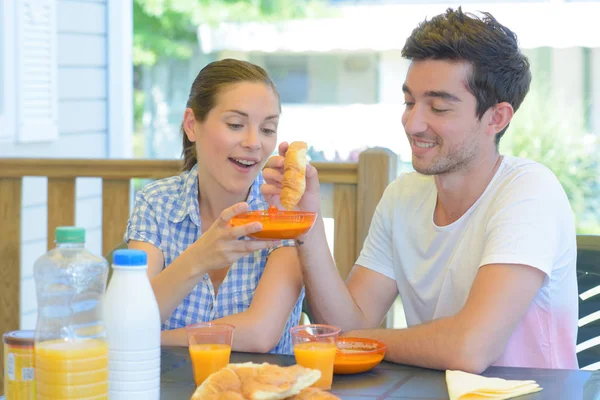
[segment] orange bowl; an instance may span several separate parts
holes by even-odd
[[[355,338],[344,337],[336,339],[337,349],[334,365],[334,374],[353,374],[365,372],[370,370],[376,366],[383,360],[387,347],[384,343],[373,339]]]
[[[316,219],[317,213],[312,212],[292,211],[282,211],[270,212],[266,210],[261,210],[257,211],[250,211],[234,216],[231,220],[232,225],[237,226],[247,224],[253,222],[261,222],[264,229],[247,236],[256,239],[280,240],[285,239],[294,239],[307,232],[311,229]]]

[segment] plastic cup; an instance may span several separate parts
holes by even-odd
[[[200,385],[208,376],[229,364],[231,350],[233,337],[234,326],[228,324],[206,323],[198,323],[188,326],[186,329],[188,338],[189,350],[193,366],[194,376],[196,386]]]
[[[336,346],[336,339],[342,329],[334,326],[317,324],[295,326],[290,329],[294,348],[294,352],[297,364],[307,368],[318,369],[321,373],[321,377],[313,386],[318,388],[327,390],[331,388],[333,377],[333,370],[337,347]]]

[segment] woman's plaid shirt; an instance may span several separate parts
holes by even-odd
[[[149,243],[160,249],[163,253],[167,268],[183,251],[200,237],[202,232],[199,214],[197,166],[179,175],[150,183],[137,193],[133,212],[130,218],[124,238],[126,241],[133,240]],[[206,322],[245,311],[250,305],[255,290],[262,275],[269,255],[276,247],[255,252],[240,259],[232,265],[216,296],[208,273],[175,310],[170,318],[163,323],[162,330],[181,328],[196,322]],[[299,322],[304,294],[303,290],[288,320],[280,341],[270,352],[291,355],[293,350],[289,329]],[[268,209],[268,205],[260,191],[260,186],[264,181],[260,173],[252,185],[247,200],[250,210]],[[281,246],[294,246],[293,241],[284,241]]]

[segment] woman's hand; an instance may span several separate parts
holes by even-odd
[[[271,157],[268,161],[262,173],[266,183],[261,186],[261,191],[266,200],[270,205],[274,205],[281,209],[283,209],[278,198],[281,192],[284,172],[284,157],[288,147],[288,142],[282,142],[279,146],[279,155]],[[306,189],[304,194],[298,204],[298,208],[303,211],[320,212],[320,188],[317,170],[311,165],[307,163],[305,176],[306,180]]]
[[[235,216],[248,210],[248,204],[244,202],[234,205],[224,210],[216,221],[212,225],[190,248],[194,253],[201,267],[200,270],[205,272],[209,270],[221,269],[229,266],[239,259],[253,252],[278,245],[279,241],[253,240],[240,240],[239,238],[263,230],[261,222],[253,222],[235,227],[231,225],[230,220]]]

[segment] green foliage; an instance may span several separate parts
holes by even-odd
[[[560,102],[546,95],[547,91],[532,91],[516,114],[508,130],[500,142],[501,153],[531,159],[541,163],[553,171],[562,185],[569,199],[576,218],[578,233],[600,233],[600,143],[597,136],[586,133],[582,119],[574,115]]]
[[[133,7],[134,36],[133,43],[133,53],[134,65],[153,65],[161,58],[168,58],[187,59],[192,55],[197,43],[196,29],[202,22],[214,25],[224,21],[274,21],[298,18],[305,18],[323,16],[328,14],[329,10],[326,6],[324,0],[134,0]]]

